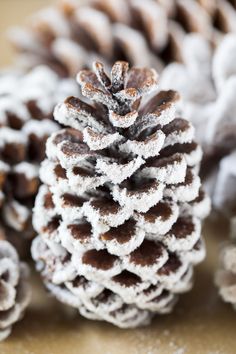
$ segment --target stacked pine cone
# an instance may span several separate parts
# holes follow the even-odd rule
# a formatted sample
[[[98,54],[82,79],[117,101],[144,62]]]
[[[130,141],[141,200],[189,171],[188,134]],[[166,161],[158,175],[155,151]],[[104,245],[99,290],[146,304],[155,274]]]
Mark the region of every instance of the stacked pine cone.
[[[228,34],[224,38],[215,51],[212,51],[208,42],[198,35],[190,35],[186,37],[184,42],[185,64],[174,63],[167,66],[162,75],[161,84],[162,88],[167,89],[170,87],[180,91],[182,95],[182,105],[180,108],[181,112],[193,122],[196,127],[198,140],[201,142],[204,150],[204,158],[202,168],[202,173],[204,177],[208,179],[207,185],[212,197],[214,207],[230,214],[235,206],[236,194],[235,181],[236,169],[235,171],[236,155],[236,106],[235,102],[236,80],[236,34]]]
[[[213,200],[217,206],[222,208],[226,215],[230,216],[230,233],[231,239],[228,244],[221,246],[220,257],[220,265],[215,277],[215,282],[219,290],[219,293],[223,300],[233,305],[234,309],[236,309],[236,207],[235,201],[236,199],[236,150],[221,160],[215,190],[216,194]]]
[[[54,106],[57,102],[73,92],[77,92],[74,82],[70,79],[61,80],[53,71],[46,67],[38,67],[27,74],[13,72],[5,73],[0,76],[0,226],[5,234],[5,237],[15,243],[17,248],[21,253],[25,254],[26,248],[23,238],[31,239],[35,233],[32,227],[31,217],[34,200],[39,184],[38,174],[39,164],[45,157],[45,144],[46,140],[51,133],[58,129],[58,125],[52,121],[52,115]]]
[[[205,181],[205,185],[212,198],[214,209],[224,214],[230,219],[231,233],[235,240],[236,232],[236,190],[236,103],[235,99],[236,85],[236,34],[226,34],[222,41],[214,51],[206,40],[198,35],[194,34],[186,36],[183,45],[185,55],[184,63],[173,63],[166,67],[162,74],[161,85],[163,89],[173,88],[180,91],[182,95],[182,102],[178,110],[195,124],[197,138],[203,146],[204,156],[201,171]],[[216,281],[220,294],[224,300],[235,305],[236,301],[235,284],[236,286],[235,269],[236,256],[234,239],[227,247],[222,245],[221,266],[216,275]]]
[[[26,29],[18,29],[11,31],[11,37],[15,45],[22,54],[22,60],[31,66],[40,63],[46,63],[61,73],[74,76],[81,68],[89,66],[94,59],[101,57],[110,64],[118,58],[129,61],[132,65],[150,66],[160,70],[165,64],[174,60],[183,61],[183,51],[182,44],[185,34],[191,32],[198,32],[213,43],[218,43],[223,33],[236,31],[236,6],[234,1],[218,0],[144,0],[92,0],[84,6],[79,0],[61,0],[58,6],[46,9],[33,16],[30,27]]]
[[[235,243],[231,243],[224,247],[221,252],[221,266],[217,273],[216,272],[216,277],[215,282],[219,289],[219,293],[222,298],[225,302],[231,303],[236,310],[236,248]]]
[[[6,338],[11,332],[12,325],[19,320],[20,320],[23,315],[25,310],[29,303],[30,297],[30,291],[28,283],[28,268],[25,264],[20,262],[16,251],[10,243],[4,240],[0,240],[0,312],[0,341]]]
[[[201,221],[209,211],[209,200],[201,189],[201,183],[197,173],[202,154],[200,147],[194,142],[194,130],[191,124],[182,118],[177,118],[175,108],[179,95],[174,91],[157,91],[157,74],[153,69],[129,68],[126,62],[119,61],[112,66],[110,78],[105,72],[103,64],[95,62],[94,71],[84,70],[78,74],[77,79],[86,100],[70,97],[56,107],[54,115],[56,120],[67,127],[51,135],[47,142],[46,154],[47,158],[42,164],[40,175],[43,183],[36,199],[33,223],[39,235],[33,242],[32,253],[47,288],[60,300],[78,309],[81,314],[88,318],[108,321],[121,327],[133,327],[148,323],[155,313],[161,314],[170,312],[177,299],[177,295],[190,289],[192,284],[193,266],[204,259],[205,249],[201,234]]]

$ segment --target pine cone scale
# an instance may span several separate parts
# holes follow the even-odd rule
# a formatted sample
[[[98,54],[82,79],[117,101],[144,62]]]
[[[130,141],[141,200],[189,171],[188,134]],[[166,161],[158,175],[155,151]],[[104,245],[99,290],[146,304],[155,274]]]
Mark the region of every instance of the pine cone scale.
[[[116,5],[114,1],[92,0],[87,4],[81,5],[79,1],[61,0],[59,5],[45,9],[34,15],[26,29],[13,29],[10,34],[13,43],[21,55],[23,63],[31,67],[39,64],[47,64],[63,75],[69,75],[73,76],[81,69],[90,66],[93,60],[104,60],[110,66],[115,59],[126,60],[137,66],[154,67],[158,70],[162,70],[164,65],[175,60],[180,62],[184,60],[183,38],[188,33],[198,33],[211,42],[218,43],[224,33],[235,32],[235,21],[236,15],[235,4],[226,0],[202,2],[201,0],[187,0],[170,1],[166,5],[166,1],[146,0],[147,1],[137,0],[120,1]]]
[[[15,249],[8,242],[4,240],[0,240],[0,310],[0,341],[5,339],[10,334],[12,325],[16,322],[21,319],[30,300],[30,290],[27,278],[28,276],[29,270],[27,266],[19,261],[18,255]]]

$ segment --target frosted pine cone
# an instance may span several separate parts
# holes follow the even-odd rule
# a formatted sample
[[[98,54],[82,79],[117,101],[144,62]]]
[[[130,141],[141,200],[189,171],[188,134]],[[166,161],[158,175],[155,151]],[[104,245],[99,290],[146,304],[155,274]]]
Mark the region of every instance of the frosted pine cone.
[[[7,238],[16,240],[18,245],[20,239],[19,234],[28,238],[32,237],[34,233],[31,221],[31,211],[39,184],[38,174],[39,164],[45,157],[45,143],[47,138],[50,134],[58,129],[58,124],[52,121],[52,116],[54,105],[63,99],[73,92],[76,93],[77,89],[74,81],[70,79],[61,79],[52,71],[46,67],[38,67],[27,74],[8,73],[0,75],[0,223],[4,228]]]
[[[227,217],[234,217],[236,209],[236,150],[233,150],[230,154],[222,158],[220,162],[218,168],[214,169],[207,181],[206,186],[212,195],[212,199],[214,207],[218,210],[222,211]]]
[[[48,289],[60,300],[78,309],[84,317],[109,321],[121,327],[133,327],[147,323],[155,313],[169,313],[176,301],[177,294],[189,290],[192,284],[193,266],[204,259],[205,249],[201,234],[201,221],[209,211],[209,200],[202,191],[197,171],[201,156],[201,149],[194,141],[194,131],[191,124],[175,115],[175,105],[179,95],[173,91],[155,92],[157,87],[157,73],[152,69],[128,68],[127,62],[115,62],[109,78],[104,71],[103,65],[97,62],[94,66],[95,73],[88,70],[81,71],[77,77],[83,94],[93,105],[71,96],[55,108],[55,120],[68,127],[53,134],[47,141],[47,158],[42,164],[40,175],[43,182],[36,200],[34,215],[34,225],[39,235],[33,242],[32,255]]]
[[[152,66],[159,70],[166,63],[175,60],[182,61],[182,43],[185,33],[194,32],[200,33],[206,38],[214,42],[218,41],[222,33],[236,31],[236,10],[233,4],[225,0],[212,0],[208,1],[196,0],[121,0],[117,1],[111,0],[89,0],[85,6],[78,0],[61,0],[58,6],[45,9],[33,16],[30,27],[26,29],[16,29],[11,31],[11,37],[14,44],[22,54],[23,61],[30,65],[45,63],[51,66],[63,74],[74,76],[79,69],[86,67],[95,59],[101,58],[110,64],[115,60],[120,59],[127,60],[134,65]]]
[[[161,80],[161,88],[166,89],[174,86],[174,89],[179,90],[183,99],[180,109],[182,113],[193,122],[196,127],[196,131],[197,138],[202,144],[205,154],[202,169],[203,175],[209,177],[209,173],[211,173],[208,184],[212,192],[213,204],[217,209],[223,209],[225,205],[222,200],[229,197],[235,200],[236,194],[236,187],[231,188],[230,193],[222,194],[222,178],[224,181],[233,174],[234,165],[230,165],[230,161],[234,160],[236,145],[236,103],[235,99],[236,83],[236,34],[228,34],[219,45],[213,53],[208,43],[201,37],[197,35],[190,35],[186,37],[184,42],[185,64],[174,63],[169,65],[163,72]],[[232,157],[227,155],[232,153]],[[228,184],[224,184],[225,189]]]
[[[231,303],[236,310],[236,247],[234,243],[224,246],[221,252],[221,267],[218,271],[216,275],[215,282],[219,289],[219,293],[222,298],[225,302]]]
[[[28,281],[28,275],[29,271],[26,265],[20,262],[16,251],[12,245],[8,242],[0,239],[0,294],[1,292],[0,301],[0,341],[4,339],[11,333],[11,329],[13,324],[21,319],[27,306],[28,306],[30,299],[30,291]]]

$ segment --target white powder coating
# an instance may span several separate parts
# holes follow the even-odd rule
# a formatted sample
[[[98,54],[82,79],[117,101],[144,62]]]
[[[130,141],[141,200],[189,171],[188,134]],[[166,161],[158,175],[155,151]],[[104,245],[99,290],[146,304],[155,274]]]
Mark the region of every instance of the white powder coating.
[[[48,119],[44,119],[46,120],[39,121],[35,120],[31,120],[26,123],[23,128],[22,131],[28,136],[31,134],[36,135],[36,136],[41,138],[50,136],[51,134],[57,130],[58,130],[59,126],[54,122]]]
[[[53,201],[56,206],[56,210],[57,210],[59,215],[63,215],[64,220],[73,222],[72,221],[75,219],[81,219],[83,216],[84,212],[84,208],[82,204],[77,205],[73,205],[71,206],[66,204],[64,200],[64,194],[69,192],[71,191],[65,190],[67,191],[61,190],[59,193],[56,187],[51,187],[50,190],[52,193],[53,197]]]
[[[21,72],[16,70],[17,71],[11,71],[5,70],[7,71],[0,72],[0,96],[5,96],[14,92],[18,79],[21,74]]]
[[[153,178],[157,180],[162,182],[166,182],[168,184],[174,184],[183,182],[185,178],[187,166],[186,160],[184,156],[179,154],[174,154],[176,155],[172,155],[170,159],[166,158],[167,159],[162,159],[165,164],[158,166],[145,166],[144,164],[144,168],[139,172],[140,177]],[[160,157],[160,162],[163,161]]]
[[[190,34],[185,37],[183,44],[184,64],[173,63],[169,65],[164,70],[160,79],[160,84],[163,89],[173,88],[179,91],[184,101],[203,103],[208,102],[215,99],[215,91],[210,80],[211,76],[211,65],[212,51],[207,40],[198,34]],[[198,74],[200,69],[201,75]]]
[[[202,149],[200,145],[196,144],[196,145],[193,150],[184,154],[185,156],[186,161],[188,166],[192,167],[193,166],[200,165],[201,159],[202,161],[203,153]]]
[[[30,288],[28,282],[28,276],[29,270],[26,264],[20,262],[17,252],[14,248],[10,243],[6,241],[0,240],[0,282],[2,291],[2,295],[0,301],[0,311],[3,315],[0,321],[0,341],[4,340],[4,339],[10,335],[13,326],[15,322],[19,321],[22,317],[26,308],[30,301]],[[5,274],[9,274],[6,280]]]
[[[46,28],[49,28],[56,37],[62,36],[63,37],[69,37],[70,35],[70,28],[68,23],[61,13],[60,12],[60,11],[52,7],[47,8],[40,11],[32,17],[32,21],[31,23],[32,27],[37,27],[38,22],[39,23]]]
[[[84,62],[89,61],[88,54],[82,46],[70,39],[69,38],[59,37],[54,42],[52,47],[52,51],[55,56],[59,58],[64,65],[69,68],[69,72],[71,76],[72,77],[76,75],[79,69],[83,66]]]
[[[236,108],[235,100],[236,80],[236,37],[235,33],[225,34],[223,39],[219,43],[213,52],[207,40],[196,34],[192,34],[187,36],[183,43],[184,53],[184,64],[172,63],[164,71],[160,79],[160,84],[162,88],[167,89],[171,87],[176,89],[182,94],[182,103],[180,107],[182,114],[193,122],[196,128],[196,135],[199,141],[201,142],[208,162],[214,158],[214,153],[219,153],[226,145],[227,148],[224,154],[222,162],[218,166],[215,162],[215,168],[209,176],[206,185],[211,192],[214,207],[224,212],[228,208],[222,197],[222,190],[223,186],[229,191],[228,184],[221,181],[231,174],[228,171],[230,165],[227,162],[227,154],[232,154],[235,148]],[[231,190],[231,197],[235,199],[235,195]],[[225,6],[226,12],[231,7]],[[226,199],[228,194],[226,190]]]
[[[14,26],[13,25],[8,32],[9,38],[10,38],[12,42],[14,42],[17,48],[24,48],[24,50],[30,55],[22,55],[19,59],[19,61],[23,67],[24,69],[26,65],[29,69],[29,65],[32,69],[32,64],[40,64],[41,62],[36,58],[35,54],[40,55],[46,55],[46,50],[43,46],[42,43],[37,43],[36,41],[37,37],[35,33],[31,30],[32,31],[28,31],[25,29]],[[32,50],[34,54],[30,53]]]
[[[209,196],[204,193],[203,194],[202,198],[199,199],[201,200],[196,199],[194,200],[190,203],[183,203],[181,206],[181,214],[184,215],[194,215],[200,219],[205,219],[210,212],[211,208],[211,200]]]
[[[72,79],[60,79],[57,74],[45,66],[39,66],[25,74],[16,74],[14,81],[14,87],[10,90],[5,84],[5,92],[2,88],[0,99],[0,111],[2,115],[7,109],[7,101],[10,109],[10,102],[12,107],[10,111],[14,111],[21,120],[21,111],[22,113],[22,118],[24,121],[31,118],[28,111],[22,106],[29,101],[36,101],[39,107],[44,112],[45,116],[51,112],[55,104],[69,95],[77,94],[78,90],[76,85]],[[12,75],[6,73],[0,80],[3,79],[3,83],[13,80]],[[15,108],[17,104],[18,112]]]
[[[33,198],[37,191],[38,185],[39,164],[44,154],[44,145],[45,141],[49,135],[58,130],[59,125],[51,120],[54,107],[59,101],[70,95],[74,95],[78,93],[78,87],[74,80],[70,79],[62,79],[52,70],[45,66],[38,66],[26,73],[10,71],[0,74],[0,169],[3,174],[3,182],[0,188],[1,200],[1,212],[5,223],[22,237],[23,233],[31,237],[34,233],[30,223],[31,215],[31,207],[28,202],[30,196]],[[14,177],[12,181],[8,178],[8,174],[13,174]],[[6,181],[13,184],[5,188]],[[19,190],[20,182],[23,181],[23,187]],[[27,199],[27,203],[23,201]]]
[[[154,216],[154,220],[151,211],[150,212],[145,214],[141,213],[137,213],[135,214],[135,218],[138,222],[138,223],[145,231],[148,236],[149,239],[154,240],[157,238],[156,235],[165,235],[171,228],[175,222],[176,222],[179,215],[179,207],[175,204],[174,203],[167,200],[168,201],[164,201],[164,205],[165,203],[171,210],[169,217],[165,219],[161,213],[161,211],[159,215]],[[147,217],[151,214],[152,218],[151,220]]]
[[[234,93],[236,89],[236,75],[231,77],[224,83],[224,89],[220,91],[217,100],[214,105],[210,106],[209,110],[211,110],[214,115],[212,119],[207,120],[206,125],[206,130],[205,143],[210,146],[214,144],[214,139],[218,140],[220,137],[220,129],[226,129],[227,134],[227,129],[232,128],[232,133],[233,135],[233,130],[235,126],[235,119],[233,114],[231,113],[236,111],[235,97]]]
[[[116,184],[112,189],[112,195],[114,200],[119,202],[120,205],[125,206],[136,211],[141,212],[147,212],[151,207],[155,205],[161,200],[163,196],[164,184],[156,181],[142,191],[137,190],[133,193],[126,188],[121,188]]]
[[[224,209],[226,215],[230,210],[230,206],[234,204],[236,195],[235,183],[236,181],[236,151],[233,151],[231,154],[222,159],[219,165],[218,174],[217,172],[217,177],[214,182],[215,182],[214,189],[215,192],[213,198],[213,204],[219,209]]]
[[[4,203],[2,210],[3,216],[7,225],[17,231],[22,231],[25,229],[26,225],[29,220],[31,213],[29,209],[27,207],[15,200],[14,200]]]
[[[91,150],[102,150],[109,147],[111,145],[118,140],[122,139],[119,133],[109,134],[105,134],[97,133],[90,128],[85,128],[83,131],[83,136],[84,142],[88,145]]]
[[[232,242],[223,246],[221,250],[220,260],[221,260],[220,266],[216,274],[215,278],[215,282],[219,290],[219,294],[224,301],[229,303],[233,305],[234,309],[235,309],[236,300],[235,296],[236,286],[235,280],[236,266],[236,249],[235,244],[236,243]]]
[[[50,192],[47,186],[42,185],[41,187],[40,185],[39,191],[36,198],[34,210],[33,219],[33,225],[36,231],[41,233],[43,229],[49,222],[51,220],[57,215],[57,213],[54,207],[52,208],[45,208],[45,196]],[[34,216],[37,215],[37,217]]]
[[[162,6],[155,2],[149,0],[144,3],[138,0],[131,0],[132,5],[135,9],[141,16],[145,26],[147,28],[150,39],[151,44],[157,49],[161,50],[165,46],[168,39],[168,28],[167,19],[165,15],[165,11]]]
[[[69,1],[61,2],[34,15],[26,28],[14,28],[10,34],[11,40],[20,53],[20,58],[24,65],[32,68],[37,63],[47,63],[73,77],[78,70],[84,67],[91,67],[91,59],[96,60],[101,59],[111,65],[112,59],[117,56],[117,48],[121,50],[122,54],[132,65],[153,67],[159,71],[165,67],[166,62],[181,61],[184,56],[183,39],[186,33],[197,32],[215,45],[222,39],[223,34],[236,31],[235,24],[236,13],[234,7],[227,0],[215,1],[204,1],[182,0],[174,1],[136,0],[128,1],[93,0],[88,2]],[[137,17],[140,21],[132,21]],[[180,12],[182,16],[175,16]],[[219,21],[215,21],[216,16]],[[97,28],[102,28],[98,32]]]
[[[120,151],[124,152],[128,154],[132,154],[144,157],[146,159],[149,157],[158,156],[159,152],[163,146],[165,139],[165,135],[162,131],[158,131],[152,135],[145,140],[143,141],[137,141],[133,140],[131,141],[129,140],[123,144],[119,147]]]
[[[210,19],[208,14],[203,7],[201,7],[199,3],[194,1],[182,0],[178,0],[178,2],[183,8],[187,15],[194,23],[194,26],[198,29],[194,31],[204,34],[206,37],[210,37],[212,29],[209,25],[209,21]]]
[[[2,173],[8,172],[10,167],[5,163],[4,162],[0,160],[0,172],[4,172]]]
[[[164,194],[165,197],[170,197],[181,202],[190,202],[197,198],[201,184],[200,178],[191,172],[192,176],[192,180],[188,183],[182,183],[175,185],[168,185],[165,191]]]
[[[116,22],[120,22],[129,23],[131,19],[130,16],[129,7],[126,1],[124,0],[120,0],[119,2],[115,2],[110,0],[105,0],[102,2],[106,5],[107,11],[113,16],[111,17],[115,18]],[[99,5],[101,4],[100,0],[93,0],[93,2],[95,5]]]
[[[13,106],[12,101],[12,97],[7,95],[0,98],[0,119],[1,125],[6,125],[7,123],[7,116],[9,113],[13,114],[17,116],[19,115],[20,116],[22,121],[25,122],[29,120],[30,119],[30,115],[27,109],[23,103],[18,99],[16,98]]]
[[[187,261],[192,263],[193,266],[196,265],[204,260],[206,256],[206,248],[204,240],[203,239],[199,241],[197,241],[197,242],[192,250],[183,254],[183,257],[185,257]]]
[[[98,159],[96,164],[96,168],[97,172],[101,173],[108,177],[111,182],[115,184],[119,184],[120,183],[132,175],[134,172],[138,170],[140,166],[144,163],[144,161],[139,155],[138,157],[126,163],[122,164],[120,164],[113,160],[108,158],[106,159]]]
[[[176,103],[177,102],[170,102],[170,107],[163,110],[158,111],[158,110],[154,113],[145,113],[147,114],[143,115],[142,120],[144,125],[153,120],[153,119],[159,124],[162,126],[169,124],[169,123],[175,119],[177,110]]]
[[[112,124],[114,127],[127,128],[133,125],[136,120],[138,116],[138,112],[134,111],[126,114],[127,115],[120,115],[113,111],[109,111],[109,119]]]
[[[81,8],[75,12],[75,20],[79,25],[83,29],[88,33],[90,37],[94,39],[98,46],[98,51],[104,55],[105,57],[110,55],[113,46],[112,39],[112,34],[109,27],[110,27],[109,21],[106,16],[102,12],[95,10],[91,8]],[[103,34],[102,38],[100,35],[100,31],[97,31],[97,28],[101,28],[100,29]]]
[[[57,102],[69,95],[77,93],[77,87],[72,79],[60,79],[53,71],[46,67],[42,66],[38,66],[33,70],[27,76],[23,78],[22,83],[24,90],[20,91],[19,95],[21,100],[24,102],[31,100],[37,100],[39,106],[46,115],[51,112]]]
[[[59,103],[55,108],[54,113],[54,117],[58,122],[62,124],[71,126],[71,127],[76,129],[81,130],[89,126],[94,127],[97,131],[102,132],[104,129],[104,125],[99,122],[95,119],[91,113],[85,110],[80,112],[78,115],[78,111],[72,107],[64,103]]]
[[[175,116],[177,95],[174,91],[161,92],[148,102],[147,98],[139,110],[135,101],[145,93],[153,92],[158,76],[151,70],[134,68],[129,72],[126,63],[117,62],[112,69],[111,79],[107,76],[101,63],[94,64],[96,75],[88,71],[79,72],[78,80],[86,97],[98,103],[100,108],[96,111],[90,102],[84,102],[79,98],[67,99],[55,108],[55,119],[67,125],[65,129],[52,134],[47,143],[46,158],[41,167],[40,176],[44,183],[36,199],[33,222],[39,236],[33,241],[32,254],[48,288],[59,300],[77,308],[82,315],[91,319],[105,320],[124,328],[147,324],[156,313],[163,314],[171,311],[177,299],[176,295],[189,290],[192,286],[193,266],[205,257],[205,248],[201,238],[201,220],[209,211],[209,200],[200,189],[201,184],[197,172],[201,157],[201,150],[193,140],[194,130],[191,124]],[[125,128],[120,127],[123,113],[125,122]],[[111,113],[115,112],[116,120]]]
[[[182,144],[192,142],[194,135],[194,127],[191,125],[189,125],[184,131],[176,129],[177,130],[173,131],[166,136],[165,141],[164,147],[165,147],[179,143]]]
[[[25,145],[27,141],[27,137],[23,134],[20,132],[7,127],[1,127],[0,130],[0,148],[3,148],[5,144],[9,144],[13,143],[14,144]]]
[[[112,31],[114,38],[121,46],[124,51],[131,62],[136,63],[137,66],[145,66],[149,67],[151,66],[160,69],[162,68],[162,64],[160,60],[152,54],[143,35],[139,32],[121,23],[117,23],[113,25]],[[139,54],[142,53],[142,55]]]
[[[59,191],[63,190],[67,190],[66,189],[68,182],[67,178],[59,178],[55,171],[58,165],[56,162],[47,160],[44,160],[41,164],[39,172],[39,176],[42,182],[49,185],[57,185]],[[70,189],[69,187],[68,190]]]
[[[73,172],[73,168],[67,170],[67,176],[69,183],[70,188],[76,193],[82,194],[86,191],[94,189],[105,184],[105,183],[109,181],[108,177],[107,177],[103,175],[90,175],[84,176],[78,175]],[[89,169],[88,172],[90,172]],[[87,167],[86,165],[85,168]]]
[[[31,164],[33,163],[29,163],[25,161],[18,164],[13,167],[12,171],[17,174],[24,174],[27,179],[30,180],[38,177],[39,171],[39,167],[36,165]]]
[[[174,231],[170,230],[165,236],[164,240],[163,241],[164,245],[166,245],[171,252],[185,252],[191,250],[196,243],[199,239],[199,235],[201,232],[201,225],[198,219],[192,218],[191,221],[193,225],[193,230],[184,238],[179,238],[179,239],[175,236]]]
[[[216,50],[213,58],[212,65],[212,73],[214,81],[216,85],[217,90],[220,92],[224,87],[225,82],[232,76],[236,75],[236,63],[235,65],[236,57],[236,38],[235,34],[228,34]]]
[[[123,223],[131,217],[132,213],[132,209],[129,208],[131,207],[123,206],[123,207],[118,205],[118,202],[117,205],[117,209],[115,215],[114,212],[108,210],[106,214],[101,215],[101,213],[90,203],[92,202],[88,202],[83,205],[84,214],[93,227],[93,229],[98,231],[100,233],[108,231],[111,227],[116,227],[123,224]]]
[[[145,233],[143,229],[137,225],[135,225],[134,233],[132,235],[128,241],[121,243],[118,237],[118,240],[115,239],[111,240],[106,240],[102,242],[104,242],[104,246],[108,251],[111,255],[112,254],[119,256],[124,256],[129,254],[141,245],[145,237]],[[125,223],[124,226],[125,228]]]

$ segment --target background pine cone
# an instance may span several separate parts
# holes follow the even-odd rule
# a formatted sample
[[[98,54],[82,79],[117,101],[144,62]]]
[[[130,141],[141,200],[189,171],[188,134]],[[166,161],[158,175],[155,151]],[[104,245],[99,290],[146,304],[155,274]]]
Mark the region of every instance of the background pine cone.
[[[236,189],[233,185],[233,178],[235,180],[235,174],[236,128],[236,103],[235,99],[236,85],[236,35],[228,33],[213,53],[206,40],[198,35],[192,35],[186,36],[183,44],[185,56],[185,64],[174,63],[169,65],[163,72],[160,85],[164,90],[174,86],[174,89],[179,90],[183,98],[180,111],[195,124],[197,134],[197,138],[201,143],[205,152],[202,167],[202,175],[208,178],[207,185],[213,200],[213,204],[216,208],[224,211],[229,210],[229,202],[235,202],[236,198]]]
[[[231,303],[236,310],[236,247],[234,242],[223,247],[221,253],[221,268],[217,271],[215,281],[219,289],[219,293],[222,298],[225,302]]]
[[[34,216],[34,225],[39,235],[33,242],[32,255],[48,289],[61,301],[77,308],[84,317],[109,321],[121,327],[134,327],[149,322],[154,313],[169,313],[176,301],[176,294],[190,290],[192,283],[193,266],[204,258],[205,250],[201,234],[201,221],[209,211],[209,200],[200,188],[201,184],[197,172],[202,150],[194,141],[194,130],[191,124],[175,115],[175,105],[179,95],[173,91],[163,91],[156,93],[157,75],[153,69],[128,68],[127,62],[115,62],[109,78],[104,71],[103,65],[97,62],[94,66],[95,73],[88,70],[81,71],[77,77],[83,94],[93,105],[74,97],[69,97],[55,108],[55,119],[67,128],[53,134],[47,141],[47,158],[42,165],[40,175],[43,182],[36,200]]]
[[[45,143],[48,136],[53,132],[58,129],[58,125],[51,121],[54,105],[73,92],[76,93],[77,89],[75,82],[70,79],[65,79],[61,80],[53,71],[46,67],[38,67],[27,74],[9,72],[0,76],[0,223],[5,231],[6,238],[16,243],[17,248],[24,253],[26,245],[21,243],[22,238],[19,234],[27,238],[32,238],[34,234],[31,221],[31,211],[34,203],[34,199],[39,186],[38,173],[39,163],[45,158]]]
[[[33,16],[29,28],[23,29],[13,29],[10,35],[14,44],[22,54],[21,58],[25,64],[32,66],[39,63],[46,63],[61,73],[74,76],[81,68],[89,66],[92,61],[100,57],[109,64],[118,59],[127,60],[133,65],[150,66],[160,70],[163,65],[174,60],[182,61],[183,57],[182,48],[182,43],[185,33],[194,32],[200,33],[206,38],[215,43],[221,39],[223,33],[236,31],[236,6],[234,1],[218,0],[171,0],[167,1],[161,0],[121,0],[117,1],[109,0],[92,0],[81,6],[81,0],[61,0],[57,6],[45,9]]]
[[[30,291],[27,278],[29,271],[26,265],[20,262],[16,251],[12,245],[8,241],[0,240],[0,294],[1,292],[0,301],[0,341],[6,338],[10,334],[11,330],[13,324],[21,319],[27,306],[28,306],[30,299]]]

